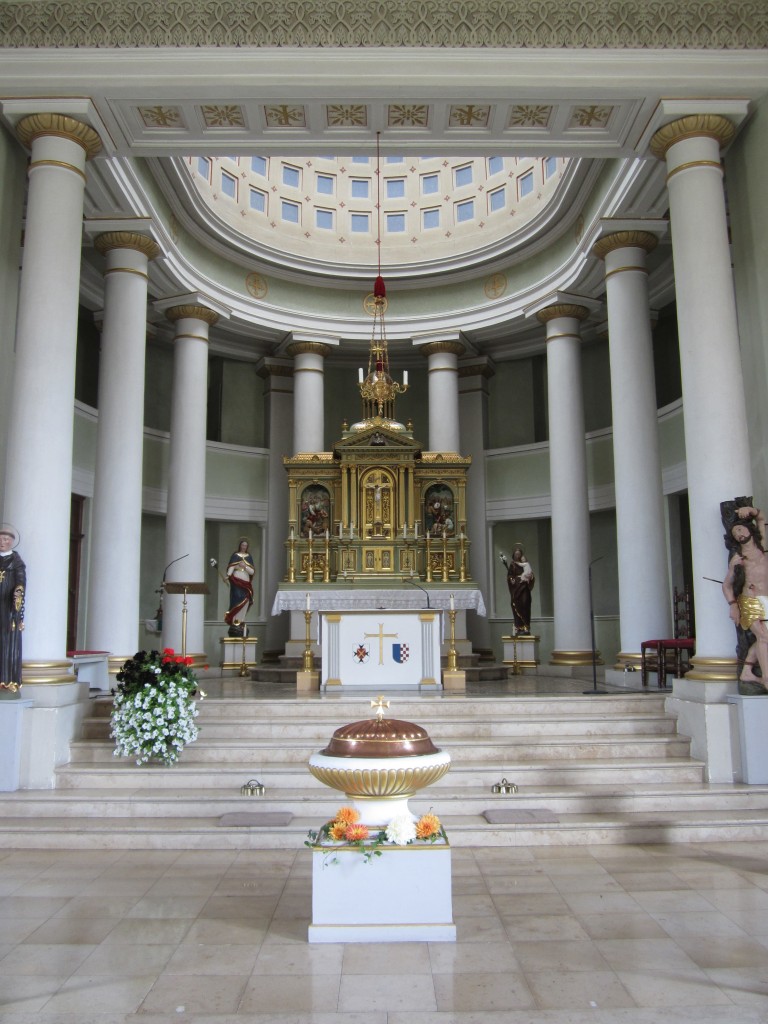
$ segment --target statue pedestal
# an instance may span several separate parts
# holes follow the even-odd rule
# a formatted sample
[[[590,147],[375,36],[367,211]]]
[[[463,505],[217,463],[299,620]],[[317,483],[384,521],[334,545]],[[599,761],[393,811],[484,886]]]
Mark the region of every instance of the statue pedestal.
[[[768,784],[768,749],[765,744],[768,734],[768,696],[754,696],[728,695],[727,702],[736,706],[741,753],[742,782],[748,784]]]
[[[26,710],[35,704],[32,700],[13,699],[0,701],[0,792],[12,792],[19,789],[23,718]]]
[[[540,637],[531,634],[515,636],[502,636],[503,650],[503,663],[509,666],[512,673],[516,672],[529,674],[536,673],[539,664],[538,649]]]
[[[347,847],[313,847],[313,868],[312,922],[308,928],[309,943],[396,942],[423,941],[456,942],[456,928],[452,916],[451,873],[451,848],[445,843],[440,844],[398,847],[385,845],[380,856],[366,862],[359,849]]]
[[[230,671],[240,672],[245,664],[245,674],[249,674],[251,669],[257,667],[256,653],[257,637],[248,637],[244,640],[237,637],[221,637],[220,641],[221,647],[221,656],[220,667],[223,673]]]

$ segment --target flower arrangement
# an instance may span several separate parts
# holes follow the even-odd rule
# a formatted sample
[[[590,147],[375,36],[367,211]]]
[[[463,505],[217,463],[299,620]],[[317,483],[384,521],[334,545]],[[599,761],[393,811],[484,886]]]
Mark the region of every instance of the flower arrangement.
[[[447,837],[438,816],[429,812],[414,822],[409,814],[396,817],[383,829],[372,835],[368,826],[359,823],[359,812],[352,807],[344,806],[339,809],[334,818],[324,824],[317,832],[309,831],[305,845],[311,848],[328,845],[340,845],[359,848],[366,863],[382,854],[382,848],[389,844],[399,846],[409,845],[419,841],[435,843],[441,840],[447,842]],[[332,857],[329,862],[336,863],[338,858]]]
[[[199,687],[191,666],[194,659],[176,654],[171,648],[165,648],[162,653],[155,650],[138,652],[125,663],[116,677],[118,684],[114,697],[110,735],[115,741],[114,756],[135,757],[137,766],[156,759],[166,765],[174,765],[186,744],[194,741],[199,733],[194,719],[199,715],[195,697]],[[200,690],[201,699],[206,695]]]

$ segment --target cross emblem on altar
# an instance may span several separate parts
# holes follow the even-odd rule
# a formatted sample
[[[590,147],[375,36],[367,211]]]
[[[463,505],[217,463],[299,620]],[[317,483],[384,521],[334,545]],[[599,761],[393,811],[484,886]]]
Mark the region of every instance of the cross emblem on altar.
[[[365,633],[363,638],[371,638],[379,640],[379,665],[384,665],[383,655],[385,638],[398,639],[398,633],[383,633],[384,627],[383,623],[379,623],[379,628],[378,633]]]

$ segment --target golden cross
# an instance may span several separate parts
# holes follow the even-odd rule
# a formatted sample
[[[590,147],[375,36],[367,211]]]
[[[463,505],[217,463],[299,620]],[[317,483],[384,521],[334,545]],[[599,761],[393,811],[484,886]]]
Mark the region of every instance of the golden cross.
[[[398,638],[398,633],[387,634],[383,633],[384,623],[379,623],[379,633],[365,633],[364,638],[378,638],[379,642],[379,665],[384,665],[383,656],[383,640],[386,638]]]
[[[389,701],[385,701],[383,695],[380,695],[376,701],[371,701],[370,703],[372,708],[376,708],[376,717],[380,722],[383,718],[384,710],[389,708],[390,703]]]

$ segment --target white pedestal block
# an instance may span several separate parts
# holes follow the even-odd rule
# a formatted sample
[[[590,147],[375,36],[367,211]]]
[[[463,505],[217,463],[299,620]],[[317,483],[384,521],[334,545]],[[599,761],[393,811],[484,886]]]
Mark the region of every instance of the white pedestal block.
[[[90,690],[98,690],[109,694],[111,687],[111,682],[109,676],[108,665],[109,651],[92,651],[87,653],[83,652],[74,652],[71,657],[75,674],[78,681],[87,683]]]
[[[502,636],[503,652],[503,663],[508,666],[511,672],[536,674],[540,662],[539,655],[539,636],[528,634],[529,635],[507,636]]]
[[[452,916],[451,871],[451,850],[447,844],[398,847],[385,845],[381,855],[366,862],[362,853],[354,848],[317,847],[313,849],[313,883],[312,922],[307,932],[310,943],[435,941],[452,942],[456,940],[456,928]]]
[[[19,790],[22,732],[23,717],[26,710],[32,706],[33,701],[16,699],[0,701],[0,792],[11,792]]]
[[[768,734],[768,696],[753,696],[731,695],[727,699],[729,704],[735,704],[737,711],[741,752],[742,782],[749,784],[768,784],[768,749],[765,744]]]

